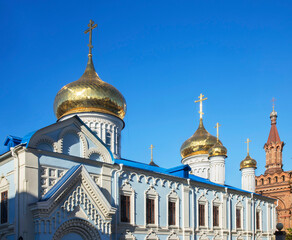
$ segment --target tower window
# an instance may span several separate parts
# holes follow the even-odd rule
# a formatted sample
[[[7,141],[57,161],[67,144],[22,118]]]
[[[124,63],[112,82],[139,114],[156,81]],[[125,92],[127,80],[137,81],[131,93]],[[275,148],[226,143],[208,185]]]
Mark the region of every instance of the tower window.
[[[130,223],[130,196],[127,196],[121,195],[121,203],[120,207],[121,211],[121,222],[125,222]]]
[[[108,131],[106,131],[106,142],[105,142],[108,147],[110,147],[111,143],[111,133]]]
[[[155,201],[156,200],[147,198],[146,201],[146,220],[147,224],[154,224],[155,222],[155,216],[154,218],[155,211],[154,206],[155,208]]]
[[[1,224],[6,223],[8,220],[8,191],[5,191],[1,193]]]
[[[219,206],[213,206],[213,226],[215,227],[219,227]]]
[[[199,204],[199,226],[205,226],[205,205],[203,204]]]
[[[174,225],[176,224],[175,219],[176,215],[175,214],[176,208],[175,204],[176,206],[175,202],[173,202],[169,201],[168,206],[169,210],[168,208],[168,224],[170,225]]]

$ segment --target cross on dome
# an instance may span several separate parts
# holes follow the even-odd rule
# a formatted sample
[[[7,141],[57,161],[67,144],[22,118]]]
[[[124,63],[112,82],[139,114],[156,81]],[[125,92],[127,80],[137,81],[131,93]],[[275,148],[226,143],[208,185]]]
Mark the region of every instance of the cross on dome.
[[[200,105],[200,109],[199,113],[200,115],[200,119],[202,119],[204,113],[203,112],[203,106],[202,102],[208,99],[209,98],[204,98],[204,95],[201,93],[199,97],[198,96],[199,100],[196,100],[195,103],[198,103],[199,101]]]
[[[245,143],[247,143],[247,155],[249,155],[249,144],[251,141],[248,137],[247,140]]]
[[[219,141],[219,128],[221,125],[217,122],[216,126],[214,128],[218,129],[217,130],[217,141]]]
[[[88,43],[89,51],[89,55],[92,55],[92,47],[93,49],[92,40],[92,30],[97,27],[97,24],[94,24],[94,21],[92,20],[91,19],[88,25],[89,29],[85,30],[84,32],[86,35],[89,31],[89,45]]]

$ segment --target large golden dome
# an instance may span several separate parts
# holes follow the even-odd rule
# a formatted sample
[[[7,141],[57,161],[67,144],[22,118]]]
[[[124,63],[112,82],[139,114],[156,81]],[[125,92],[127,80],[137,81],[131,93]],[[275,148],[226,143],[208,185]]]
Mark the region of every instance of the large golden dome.
[[[54,105],[54,110],[55,114],[58,119],[62,118],[64,116],[75,113],[92,112],[98,112],[110,114],[122,119],[124,118],[126,111],[126,102],[123,96],[116,88],[100,79],[94,68],[91,54],[89,54],[87,66],[84,73],[79,80],[75,81],[64,86],[57,94],[55,98]]]
[[[202,154],[208,154],[209,149],[214,146],[217,142],[217,138],[211,135],[204,127],[202,118],[201,117],[199,126],[195,133],[188,139],[185,141],[181,147],[180,151],[182,158],[184,158],[195,155]],[[222,144],[219,140],[219,144],[221,144],[222,146]]]

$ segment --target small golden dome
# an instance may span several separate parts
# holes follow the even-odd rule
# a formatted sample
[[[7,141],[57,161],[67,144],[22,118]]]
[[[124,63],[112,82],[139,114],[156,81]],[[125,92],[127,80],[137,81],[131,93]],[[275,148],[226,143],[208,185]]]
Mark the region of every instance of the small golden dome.
[[[182,158],[184,158],[195,155],[202,154],[208,154],[209,149],[216,144],[217,140],[217,138],[213,136],[208,132],[206,130],[204,127],[202,118],[201,117],[199,126],[195,133],[187,140],[185,141],[181,147],[180,151]],[[220,140],[219,143],[221,144]]]
[[[54,105],[54,110],[55,114],[58,119],[62,118],[64,116],[75,113],[88,112],[98,112],[110,114],[122,119],[124,118],[126,111],[126,102],[123,96],[116,88],[109,84],[101,80],[95,70],[92,59],[92,55],[89,54],[87,66],[84,73],[79,80],[75,81],[64,86],[57,94],[55,98]]]
[[[257,168],[257,164],[256,160],[252,159],[249,155],[249,153],[243,161],[241,161],[240,166],[240,170],[244,168],[255,168],[255,169]]]
[[[214,146],[209,149],[208,154],[209,152],[209,157],[218,156],[223,156],[227,157],[227,150],[222,144],[217,141],[217,142]]]

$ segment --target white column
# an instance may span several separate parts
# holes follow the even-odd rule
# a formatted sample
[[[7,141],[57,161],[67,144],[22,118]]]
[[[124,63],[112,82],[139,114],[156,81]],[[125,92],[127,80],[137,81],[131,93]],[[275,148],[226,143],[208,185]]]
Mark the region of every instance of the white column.
[[[210,181],[214,182],[215,183],[222,184],[222,186],[225,182],[225,156],[213,156],[209,158],[210,162]]]
[[[254,192],[255,192],[255,168],[243,168],[242,170],[241,168],[242,176],[242,189],[247,191]]]

